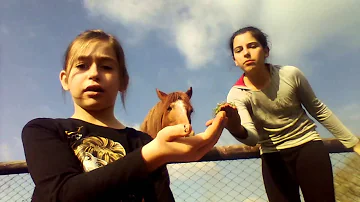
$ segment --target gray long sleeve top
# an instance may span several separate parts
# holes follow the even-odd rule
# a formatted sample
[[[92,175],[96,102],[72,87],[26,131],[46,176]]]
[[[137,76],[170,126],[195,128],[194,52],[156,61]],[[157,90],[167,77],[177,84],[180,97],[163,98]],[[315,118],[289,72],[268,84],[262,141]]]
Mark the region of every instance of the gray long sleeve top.
[[[318,121],[343,144],[347,148],[353,147],[359,140],[355,135],[351,133],[328,107],[317,98],[305,76],[299,69],[293,66],[279,66],[270,64],[271,81],[267,87],[261,90],[252,90],[245,85],[243,81],[243,75],[230,90],[227,97],[227,102],[233,102],[237,107],[241,120],[242,126],[247,130],[248,134],[247,139],[237,139],[247,145],[253,145],[257,143],[261,145],[260,149],[261,153],[269,153],[297,146],[313,140],[321,140],[320,136],[316,130],[316,124],[310,119],[305,110]]]

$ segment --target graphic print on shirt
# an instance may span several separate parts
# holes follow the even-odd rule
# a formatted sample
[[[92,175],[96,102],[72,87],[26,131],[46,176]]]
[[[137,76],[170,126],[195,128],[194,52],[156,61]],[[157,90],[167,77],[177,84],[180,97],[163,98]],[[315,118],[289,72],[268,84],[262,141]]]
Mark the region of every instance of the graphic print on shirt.
[[[104,166],[125,156],[126,152],[123,146],[119,143],[109,139],[103,137],[97,136],[90,136],[83,138],[80,132],[81,128],[80,126],[77,132],[71,132],[65,131],[71,138],[77,140],[72,144],[72,148],[75,154],[78,158],[82,164],[85,172],[88,172],[97,168]]]

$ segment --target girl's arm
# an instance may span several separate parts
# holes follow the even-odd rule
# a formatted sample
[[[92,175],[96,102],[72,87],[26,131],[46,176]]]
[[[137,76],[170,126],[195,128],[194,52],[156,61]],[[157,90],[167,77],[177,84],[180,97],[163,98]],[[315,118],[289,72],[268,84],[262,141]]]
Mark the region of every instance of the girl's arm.
[[[172,192],[170,188],[170,177],[167,169],[167,165],[165,164],[150,174],[149,180],[150,180],[151,185],[152,189],[146,190],[145,197],[145,201],[162,201],[175,202],[175,200]],[[154,139],[151,137],[147,134],[140,131],[137,131],[142,140],[142,144],[145,145],[152,141]]]
[[[355,146],[360,140],[347,128],[344,125],[328,107],[322,102],[317,98],[311,86],[308,81],[303,74],[298,68],[294,68],[294,73],[297,90],[297,94],[302,104],[311,115],[313,117],[319,122],[342,143],[345,147],[350,148]]]
[[[154,192],[150,194],[154,194],[154,198],[156,198],[156,201],[160,201],[175,202],[175,200],[173,196],[173,194],[170,188],[170,179],[168,171],[166,167],[166,164],[159,169],[154,172],[150,175],[150,178],[153,183]],[[150,201],[152,201],[155,199],[151,199],[150,197]],[[145,201],[147,201],[147,199],[145,196]]]
[[[242,90],[234,88],[232,88],[229,93],[227,97],[227,102],[230,103],[234,103],[236,106],[238,114],[240,118],[240,122],[237,124],[241,127],[242,127],[246,134],[246,138],[243,138],[238,135],[233,131],[229,131],[236,139],[245,144],[250,146],[254,146],[258,143],[259,139],[258,133],[255,127],[254,123],[248,110],[246,104],[247,99],[250,95],[246,92]]]
[[[184,130],[184,125],[180,125],[167,127],[160,131],[155,139],[141,148],[135,150],[124,157],[107,165],[88,172],[83,172],[82,165],[73,152],[65,138],[60,136],[55,123],[52,119],[35,119],[24,126],[22,133],[22,139],[29,172],[35,183],[34,201],[87,201],[95,199],[98,197],[117,198],[121,197],[121,190],[126,190],[131,186],[141,185],[144,181],[147,181],[150,173],[155,171],[166,163],[171,162],[181,162],[196,161],[206,154],[217,142],[222,132],[226,118],[224,113],[219,113],[212,124],[204,132],[191,137],[185,137],[191,132],[191,128],[188,124],[189,130]]]
[[[150,172],[147,167],[141,153],[141,148],[130,153],[123,158],[102,167],[89,172],[83,172],[82,166],[65,139],[58,134],[57,128],[53,121],[49,119],[35,119],[27,124],[23,129],[22,134],[22,139],[27,163],[29,171],[36,185],[35,197],[40,197],[36,201],[86,201],[93,199],[115,187],[119,190],[126,190],[128,184],[133,184],[140,183],[147,178]],[[114,198],[122,194],[114,191]]]

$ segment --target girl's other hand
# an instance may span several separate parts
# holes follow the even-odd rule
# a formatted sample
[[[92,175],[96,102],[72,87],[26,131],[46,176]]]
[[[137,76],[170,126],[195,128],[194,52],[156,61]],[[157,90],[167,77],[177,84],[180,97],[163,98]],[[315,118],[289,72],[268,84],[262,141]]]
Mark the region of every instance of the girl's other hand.
[[[353,151],[357,153],[359,156],[360,154],[360,141],[353,147]]]

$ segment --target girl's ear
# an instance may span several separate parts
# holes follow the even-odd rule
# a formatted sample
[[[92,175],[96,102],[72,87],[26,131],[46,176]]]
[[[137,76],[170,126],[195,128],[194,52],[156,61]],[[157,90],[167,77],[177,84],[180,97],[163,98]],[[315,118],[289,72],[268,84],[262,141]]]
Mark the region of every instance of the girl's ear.
[[[62,70],[59,75],[59,78],[63,89],[67,91],[69,90],[67,80],[68,80],[66,72],[63,70]]]
[[[234,58],[233,60],[236,66],[238,66],[238,64],[236,60]]]
[[[267,48],[263,51],[265,51],[265,58],[269,57],[269,50],[270,52],[269,48]]]

